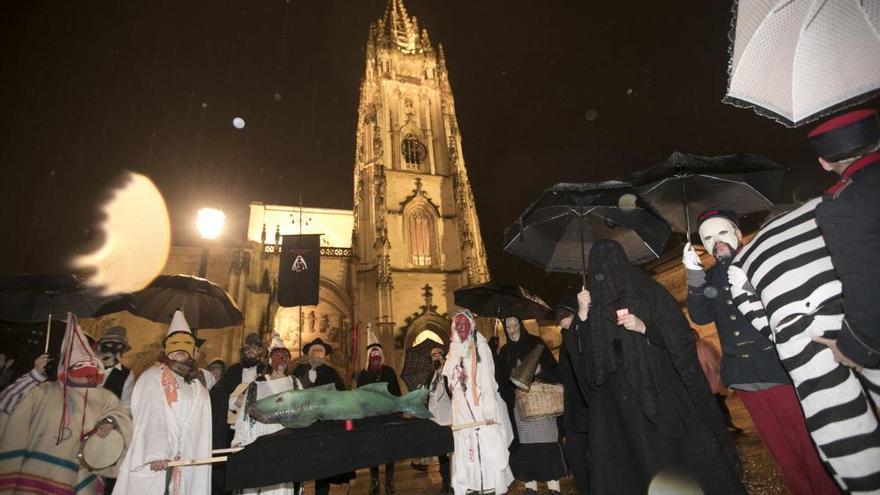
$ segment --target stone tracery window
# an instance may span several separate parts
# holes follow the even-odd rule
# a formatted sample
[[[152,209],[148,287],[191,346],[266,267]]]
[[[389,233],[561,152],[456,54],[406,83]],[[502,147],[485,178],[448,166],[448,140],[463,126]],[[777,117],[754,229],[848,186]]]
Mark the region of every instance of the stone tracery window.
[[[412,134],[407,134],[404,138],[401,144],[401,151],[404,163],[404,168],[411,170],[418,170],[427,157],[427,149],[417,137]]]
[[[408,235],[410,256],[412,264],[418,267],[430,267],[433,263],[434,221],[434,213],[424,206],[419,206],[412,209],[406,218],[406,227],[408,231]]]

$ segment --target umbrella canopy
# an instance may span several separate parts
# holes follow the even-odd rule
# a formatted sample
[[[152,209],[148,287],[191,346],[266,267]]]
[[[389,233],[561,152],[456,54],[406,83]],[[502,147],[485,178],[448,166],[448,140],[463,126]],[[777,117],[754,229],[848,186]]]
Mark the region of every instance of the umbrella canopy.
[[[828,114],[876,95],[880,87],[880,9],[876,0],[738,0],[735,24],[730,37],[732,42],[728,89],[724,101],[737,106],[752,107],[760,114],[773,118],[790,127],[813,121]]]
[[[645,170],[631,175],[628,180],[638,188],[643,198],[662,216],[671,224],[674,231],[688,234],[698,227],[691,220],[708,208],[718,207],[732,210],[741,216],[769,209],[773,204],[770,198],[775,198],[784,174],[784,167],[765,157],[753,154],[738,154],[715,157],[707,157],[674,152],[668,159]]]
[[[548,272],[584,273],[591,246],[598,239],[616,240],[622,245],[631,263],[641,263],[658,257],[670,233],[669,225],[654,213],[631,185],[619,181],[609,181],[600,183],[559,183],[548,189],[522,214],[517,222],[505,230],[504,250],[542,268]]]
[[[430,339],[426,339],[420,343],[407,349],[405,353],[404,365],[400,374],[401,379],[410,391],[425,385],[429,377],[433,375],[434,371],[432,364],[431,353],[432,349],[437,348],[446,348],[443,344]]]
[[[543,319],[550,311],[550,307],[538,296],[519,286],[513,285],[501,285],[494,282],[489,282],[483,284],[461,288],[454,291],[454,297],[456,305],[470,310],[479,316],[503,318],[514,316],[524,320],[529,319]]]
[[[134,314],[158,323],[170,323],[175,309],[182,309],[188,322],[192,327],[201,329],[220,328],[241,324],[243,320],[242,313],[226,291],[216,284],[206,279],[186,275],[179,274],[175,275],[160,275],[145,289],[136,293]]]
[[[82,279],[72,274],[45,275],[41,274],[20,274],[0,283],[0,320],[21,323],[47,322],[54,315],[65,315],[69,312],[82,318],[97,317],[116,312],[134,309],[133,299],[130,294],[102,295],[83,283]]]

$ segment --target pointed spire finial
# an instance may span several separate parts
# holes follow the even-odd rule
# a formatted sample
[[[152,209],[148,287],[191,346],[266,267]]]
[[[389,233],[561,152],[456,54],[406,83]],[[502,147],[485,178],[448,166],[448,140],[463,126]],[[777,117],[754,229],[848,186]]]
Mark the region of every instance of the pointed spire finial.
[[[389,37],[403,53],[416,53],[418,46],[418,42],[419,32],[416,18],[409,16],[402,0],[389,0],[388,6],[383,20],[384,27],[387,29]]]

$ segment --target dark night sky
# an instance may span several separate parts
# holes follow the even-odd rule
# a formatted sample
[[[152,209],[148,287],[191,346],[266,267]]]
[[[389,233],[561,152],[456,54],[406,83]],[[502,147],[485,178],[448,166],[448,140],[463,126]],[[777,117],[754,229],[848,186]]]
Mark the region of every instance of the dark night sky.
[[[0,224],[4,237],[0,273],[61,271],[70,255],[95,246],[97,213],[103,192],[124,168],[148,174],[164,193],[172,211],[176,244],[192,242],[194,211],[203,205],[218,205],[233,221],[228,238],[242,238],[250,200],[294,205],[299,194],[307,206],[351,208],[357,100],[368,25],[383,14],[386,0],[145,0],[64,2],[36,0],[0,5],[0,110],[0,166],[2,170]],[[807,129],[788,129],[751,111],[723,105],[731,2],[682,0],[627,2],[540,1],[406,0],[407,7],[429,31],[433,42],[444,44],[463,138],[463,147],[494,278],[521,283],[551,297],[559,290],[554,279],[501,251],[502,231],[542,189],[556,182],[603,180],[659,162],[674,150],[711,155],[747,151],[765,154],[791,168],[784,189],[816,190],[833,179],[820,170],[803,137]],[[236,115],[246,119],[246,129],[236,130],[230,123]]]

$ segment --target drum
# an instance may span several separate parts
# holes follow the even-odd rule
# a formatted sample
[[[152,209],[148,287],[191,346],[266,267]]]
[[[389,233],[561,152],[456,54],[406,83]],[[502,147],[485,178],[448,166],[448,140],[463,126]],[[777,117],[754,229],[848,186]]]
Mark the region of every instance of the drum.
[[[87,434],[83,439],[77,457],[82,465],[91,471],[98,471],[112,466],[119,461],[123,454],[125,449],[125,442],[121,433],[114,428],[106,437],[102,438],[98,437],[95,430]]]

